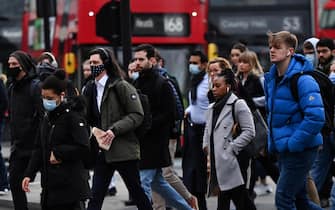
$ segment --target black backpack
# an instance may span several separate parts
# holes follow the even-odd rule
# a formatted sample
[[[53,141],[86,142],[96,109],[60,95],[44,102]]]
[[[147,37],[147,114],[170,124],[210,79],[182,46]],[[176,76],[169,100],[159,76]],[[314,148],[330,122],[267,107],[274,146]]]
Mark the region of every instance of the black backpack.
[[[305,74],[310,75],[315,79],[319,86],[321,95],[323,102],[325,113],[326,121],[324,127],[322,128],[322,132],[328,134],[333,130],[334,126],[333,120],[334,118],[334,86],[326,74],[318,70],[312,70],[314,71],[309,71],[305,72],[303,71],[292,76],[290,80],[290,86],[292,95],[295,101],[299,101],[297,84],[300,76]]]
[[[148,96],[142,93],[141,92],[138,88],[137,91],[143,110],[144,114],[144,115],[142,123],[135,129],[135,133],[138,138],[139,139],[140,139],[151,129],[152,123],[152,115],[149,101]],[[118,86],[116,84],[115,89],[115,91],[117,98],[121,99],[120,98],[120,96],[116,87]],[[122,100],[118,100],[120,101]]]
[[[142,93],[141,92],[138,88],[137,90],[137,94],[138,93],[141,104],[143,109],[144,115],[143,120],[140,126],[136,128],[135,132],[136,136],[140,139],[151,129],[152,123],[152,117],[150,105],[149,101],[148,96]]]

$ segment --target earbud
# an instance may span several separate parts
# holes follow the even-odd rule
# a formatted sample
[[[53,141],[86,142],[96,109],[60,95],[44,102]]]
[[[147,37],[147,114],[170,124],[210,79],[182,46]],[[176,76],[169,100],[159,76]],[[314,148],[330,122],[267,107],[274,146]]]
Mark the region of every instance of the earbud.
[[[287,57],[291,56],[290,55],[290,52],[288,52]]]

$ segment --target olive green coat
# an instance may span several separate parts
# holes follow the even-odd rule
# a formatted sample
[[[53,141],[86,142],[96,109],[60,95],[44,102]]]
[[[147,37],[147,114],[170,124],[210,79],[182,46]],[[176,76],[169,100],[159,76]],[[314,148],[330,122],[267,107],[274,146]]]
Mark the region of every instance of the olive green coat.
[[[115,133],[115,137],[109,150],[104,152],[105,154],[106,162],[111,162],[133,160],[140,159],[140,149],[139,142],[134,132],[135,128],[139,126],[142,122],[144,114],[139,97],[135,88],[130,84],[124,80],[119,79],[113,80],[109,78],[106,84],[103,95],[100,108],[101,118],[101,128],[104,130],[110,129]]]

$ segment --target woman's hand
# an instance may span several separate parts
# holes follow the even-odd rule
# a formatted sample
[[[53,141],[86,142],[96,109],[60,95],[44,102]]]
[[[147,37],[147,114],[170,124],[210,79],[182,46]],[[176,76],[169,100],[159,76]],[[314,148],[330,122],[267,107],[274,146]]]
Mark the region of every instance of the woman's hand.
[[[25,177],[22,182],[22,190],[25,192],[30,192],[29,186],[30,180],[30,178],[29,177]]]

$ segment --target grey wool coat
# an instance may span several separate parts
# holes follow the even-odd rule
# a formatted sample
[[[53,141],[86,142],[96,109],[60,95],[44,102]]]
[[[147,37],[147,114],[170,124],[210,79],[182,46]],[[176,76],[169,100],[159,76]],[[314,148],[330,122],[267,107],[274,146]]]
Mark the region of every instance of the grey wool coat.
[[[203,148],[208,148],[209,153],[214,152],[215,161],[215,167],[211,166],[211,170],[216,170],[217,178],[220,191],[224,191],[232,189],[245,183],[242,176],[237,158],[238,153],[255,137],[255,128],[252,113],[244,100],[238,98],[233,93],[229,98],[221,111],[216,123],[214,130],[212,130],[213,110],[214,103],[209,105],[207,116],[206,126],[204,134],[203,144]],[[234,124],[234,120],[232,114],[232,105],[236,99],[239,99],[235,102],[235,120],[238,122],[242,132],[234,139],[232,129]],[[214,151],[210,150],[210,136],[213,131],[214,147]],[[213,192],[214,189],[209,189],[209,193]],[[210,183],[208,186],[212,186]]]

